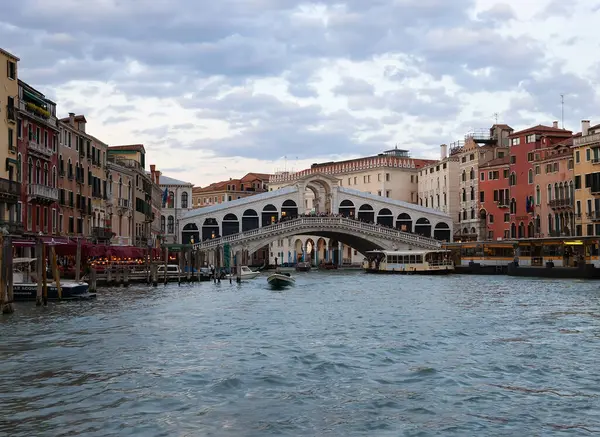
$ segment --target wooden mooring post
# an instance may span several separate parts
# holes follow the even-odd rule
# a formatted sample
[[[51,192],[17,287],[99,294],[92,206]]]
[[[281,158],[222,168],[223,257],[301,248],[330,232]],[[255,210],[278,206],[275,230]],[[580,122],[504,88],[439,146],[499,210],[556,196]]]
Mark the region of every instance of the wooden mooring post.
[[[38,240],[35,247],[36,267],[36,281],[37,285],[36,298],[36,306],[41,306],[43,303],[43,284],[42,279],[43,261],[42,256],[43,244],[41,240]]]
[[[75,280],[76,282],[80,282],[81,259],[81,239],[78,238],[77,242],[76,255],[75,276]]]
[[[62,299],[62,289],[60,283],[60,276],[58,268],[55,246],[51,246],[51,259],[53,278],[56,284],[58,296],[59,299]]]
[[[177,280],[179,287],[181,284],[181,274],[183,266],[183,260],[184,252],[182,251],[181,250],[178,254],[178,263]]]
[[[0,309],[3,314],[12,314],[14,310],[13,302],[14,298],[12,291],[12,243],[9,237],[4,238],[4,235],[0,235],[0,266],[3,266],[0,270]]]
[[[152,279],[152,284],[155,288],[158,284],[158,266],[156,263],[152,263],[150,266],[151,273]]]
[[[125,287],[129,287],[129,281],[130,271],[129,267],[125,267],[123,273],[123,286]]]
[[[188,249],[186,252],[186,268],[187,278],[186,278],[188,283],[191,282],[192,276],[193,265],[191,261],[192,252]]]
[[[167,247],[165,247],[164,250],[164,284],[167,285],[168,281],[168,267],[169,251]]]
[[[89,292],[96,292],[97,290],[97,272],[95,268],[91,268],[90,272],[89,289],[88,287]]]
[[[41,272],[43,291],[43,303],[46,307],[48,303],[48,294],[47,271],[47,263],[46,246],[42,241],[42,254],[41,258],[42,262],[41,268]]]

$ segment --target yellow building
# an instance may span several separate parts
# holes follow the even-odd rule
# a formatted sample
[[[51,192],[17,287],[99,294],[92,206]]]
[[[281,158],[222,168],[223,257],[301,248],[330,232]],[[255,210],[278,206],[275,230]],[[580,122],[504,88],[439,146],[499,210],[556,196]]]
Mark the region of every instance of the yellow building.
[[[5,51],[0,48],[0,62],[2,66],[6,65],[6,69],[0,67],[0,202],[0,227],[4,227],[12,234],[22,232],[20,205],[18,201],[21,193],[20,172],[20,166],[17,160],[17,102],[19,90],[18,85],[18,67],[19,58]]]
[[[590,120],[583,120],[581,136],[576,136],[573,140],[574,168],[575,204],[575,235],[580,236],[600,236],[600,124],[590,127]]]

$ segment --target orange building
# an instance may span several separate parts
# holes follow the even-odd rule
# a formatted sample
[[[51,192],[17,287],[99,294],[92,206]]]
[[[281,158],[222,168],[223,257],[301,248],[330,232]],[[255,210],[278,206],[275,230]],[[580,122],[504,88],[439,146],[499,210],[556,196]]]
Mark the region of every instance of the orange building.
[[[568,236],[575,235],[575,218],[576,214],[574,202],[574,162],[572,150],[573,136],[535,153],[534,171],[536,222],[536,237]]]
[[[509,169],[510,157],[508,155],[491,160],[479,167],[479,197],[478,202],[479,218],[482,224],[485,228],[485,233],[482,232],[482,239],[487,240],[493,240],[509,238],[510,234],[509,193]]]
[[[214,183],[202,188],[200,187],[194,187],[192,191],[192,204],[193,208],[199,208],[213,205],[244,198],[256,194],[266,192],[268,189],[269,174],[253,173],[249,173],[240,179],[231,179]]]

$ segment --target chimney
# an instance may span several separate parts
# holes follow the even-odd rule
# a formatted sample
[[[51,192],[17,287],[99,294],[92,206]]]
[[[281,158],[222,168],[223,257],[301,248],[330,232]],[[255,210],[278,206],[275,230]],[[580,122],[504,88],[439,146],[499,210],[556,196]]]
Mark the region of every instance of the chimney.
[[[160,171],[156,171],[156,184],[159,185],[160,185],[160,179],[161,173]]]
[[[443,145],[440,145],[441,160],[445,159],[447,156],[447,147],[449,147],[445,144],[441,144]]]
[[[73,128],[75,125],[75,113],[70,112],[69,115],[69,123]]]
[[[558,128],[558,121],[553,121],[553,126],[551,127],[555,128]]]
[[[582,136],[585,136],[589,134],[590,122],[590,120],[582,120],[581,122],[581,126]]]

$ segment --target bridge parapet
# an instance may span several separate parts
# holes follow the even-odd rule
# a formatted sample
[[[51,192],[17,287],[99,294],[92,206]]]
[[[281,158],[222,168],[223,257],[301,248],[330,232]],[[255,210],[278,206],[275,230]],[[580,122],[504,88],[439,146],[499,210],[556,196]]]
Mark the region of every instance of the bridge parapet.
[[[375,224],[371,224],[352,219],[341,217],[301,217],[290,220],[219,238],[210,239],[194,245],[195,250],[210,250],[226,243],[237,246],[245,245],[259,240],[266,241],[279,236],[290,236],[308,232],[315,235],[319,232],[339,233],[353,235],[367,240],[374,237],[380,241],[388,241],[390,244],[400,242],[412,247],[418,247],[428,249],[437,249],[441,247],[441,241],[434,239]],[[374,246],[381,246],[381,244],[374,244]]]

